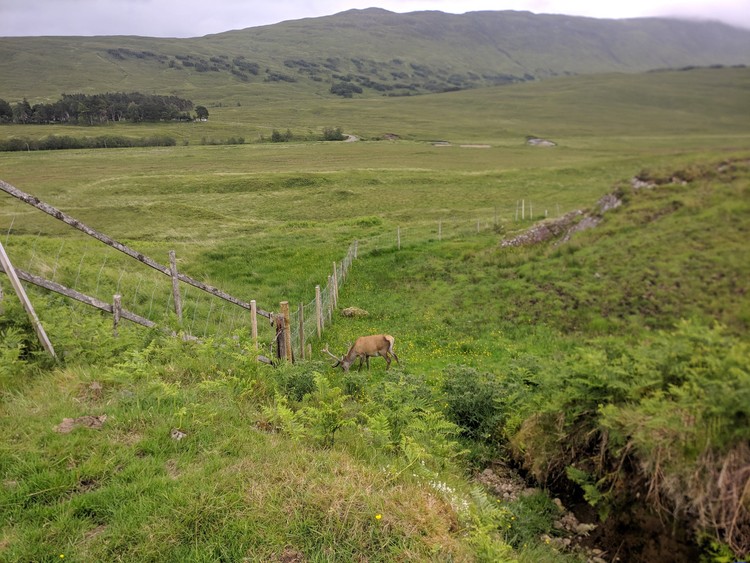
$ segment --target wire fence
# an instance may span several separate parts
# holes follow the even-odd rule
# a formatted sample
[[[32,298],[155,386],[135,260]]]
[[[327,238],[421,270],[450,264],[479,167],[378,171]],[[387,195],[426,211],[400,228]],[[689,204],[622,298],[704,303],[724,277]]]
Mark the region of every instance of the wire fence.
[[[465,239],[488,233],[500,235],[506,226],[521,229],[550,216],[550,207],[538,206],[535,214],[533,201],[520,199],[516,201],[514,206],[505,206],[502,215],[498,206],[469,212],[464,211],[462,217],[445,219],[398,227],[373,236],[358,239],[352,243],[342,261],[335,264],[326,284],[316,288],[316,298],[290,312],[289,320],[294,357],[309,358],[310,351],[309,342],[321,334],[326,325],[331,323],[338,304],[338,292],[347,278],[353,261],[360,255],[381,251],[395,250],[426,243]],[[553,210],[556,215],[560,215],[560,208],[557,204]]]
[[[304,358],[309,357],[309,352],[306,348],[305,343],[321,335],[326,326],[333,321],[333,315],[338,303],[338,294],[350,271],[353,262],[356,258],[358,250],[358,241],[354,241],[349,247],[343,260],[332,265],[332,272],[324,286],[316,286],[316,294],[314,299],[306,304],[301,304],[296,311],[290,311],[290,326],[292,347],[297,357]]]
[[[281,357],[279,327],[277,322],[275,337],[271,327],[276,315],[261,310],[272,322],[258,324],[253,310],[255,302],[245,303],[203,283],[177,273],[174,252],[169,252],[173,261],[171,270],[111,239],[87,228],[74,220],[66,221],[85,233],[129,255],[124,255],[98,245],[43,236],[41,231],[35,234],[13,232],[17,220],[14,214],[4,235],[5,244],[13,247],[14,269],[21,271],[28,281],[43,280],[48,288],[59,285],[73,294],[81,295],[105,311],[115,313],[114,296],[129,315],[148,321],[139,324],[175,327],[193,337],[202,338],[232,336],[243,330],[251,334],[261,348],[268,346],[271,356]],[[327,280],[315,287],[315,297],[290,311],[282,324],[288,326],[290,351],[287,356],[302,359],[310,356],[310,342],[321,337],[326,326],[333,322],[338,303],[338,295],[350,272],[353,261],[360,255],[432,242],[454,240],[488,233],[499,234],[507,222],[518,222],[520,227],[534,219],[531,204],[520,200],[516,203],[515,216],[499,218],[497,208],[474,211],[475,218],[467,219],[465,210],[462,217],[402,226],[352,242],[342,260],[333,263]],[[134,269],[132,257],[152,267]],[[47,205],[34,198],[32,205],[38,207]],[[94,304],[80,298],[87,305]],[[71,307],[85,307],[83,303]]]
[[[15,215],[4,237],[6,244],[12,242],[19,252],[13,252],[13,264],[2,246],[2,268],[7,274],[31,318],[37,316],[18,281],[25,281],[112,314],[115,335],[121,318],[149,327],[159,326],[174,333],[181,332],[184,337],[195,338],[195,331],[203,336],[233,333],[240,327],[249,326],[253,339],[259,341],[257,316],[271,317],[271,313],[258,307],[254,301],[246,302],[230,295],[218,288],[179,272],[175,252],[169,251],[169,267],[115,240],[9,184],[0,180],[0,189],[19,200],[53,217],[103,245],[78,244],[78,240],[66,250],[66,241],[43,236],[41,231],[35,235],[13,234]],[[27,269],[19,268],[21,262]],[[132,292],[125,291],[134,287]]]

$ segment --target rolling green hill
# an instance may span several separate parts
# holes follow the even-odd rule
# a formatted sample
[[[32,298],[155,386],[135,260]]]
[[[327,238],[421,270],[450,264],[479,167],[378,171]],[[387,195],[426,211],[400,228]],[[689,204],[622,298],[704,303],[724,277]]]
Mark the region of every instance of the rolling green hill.
[[[602,20],[566,16],[536,15],[525,12],[473,12],[458,16],[433,11],[398,14],[372,8],[189,39],[163,39],[129,36],[0,38],[0,98],[15,102],[25,96],[31,101],[55,98],[62,93],[136,90],[193,97],[224,98],[243,94],[275,96],[281,91],[331,96],[332,85],[345,95],[407,95],[512,83],[564,75],[609,72],[634,72],[671,67],[750,64],[750,32],[717,23],[660,19]]]

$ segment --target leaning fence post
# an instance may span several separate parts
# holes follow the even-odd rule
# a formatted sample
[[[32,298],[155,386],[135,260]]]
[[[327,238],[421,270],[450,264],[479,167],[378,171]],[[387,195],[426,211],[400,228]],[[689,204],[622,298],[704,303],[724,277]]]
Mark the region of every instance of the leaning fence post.
[[[255,348],[258,349],[258,336],[257,313],[257,305],[256,300],[250,300],[251,322],[251,335]]]
[[[169,253],[170,265],[170,269],[172,281],[172,287],[174,300],[175,312],[180,323],[182,323],[182,304],[180,295],[178,275],[176,261],[176,255],[174,250],[170,250]]]
[[[290,317],[289,304],[286,300],[280,303],[280,310],[282,314],[284,323],[284,333],[283,335],[287,362],[293,362],[293,355],[291,339],[291,322]]]
[[[304,322],[304,306],[301,302],[298,309],[299,323],[299,339],[300,353],[300,357],[303,361],[305,358],[305,345]]]
[[[122,313],[122,302],[120,293],[113,296],[113,335],[116,339],[119,335],[118,333],[119,325]]]
[[[56,357],[54,349],[23,287],[21,284],[17,274],[8,257],[1,242],[0,244],[0,264],[8,276],[11,284],[23,305],[30,319],[40,341],[45,349],[52,357]]]
[[[316,320],[317,334],[319,340],[322,336],[323,320],[322,302],[321,295],[321,290],[320,285],[316,285],[315,288]]]

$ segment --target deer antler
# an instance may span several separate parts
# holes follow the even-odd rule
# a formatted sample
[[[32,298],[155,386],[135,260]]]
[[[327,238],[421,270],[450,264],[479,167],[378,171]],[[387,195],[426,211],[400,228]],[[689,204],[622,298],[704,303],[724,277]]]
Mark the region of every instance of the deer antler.
[[[333,358],[337,362],[331,367],[336,367],[342,361],[343,357],[341,358],[338,357],[331,353],[328,348],[328,344],[326,344],[326,346],[320,351],[324,352]]]

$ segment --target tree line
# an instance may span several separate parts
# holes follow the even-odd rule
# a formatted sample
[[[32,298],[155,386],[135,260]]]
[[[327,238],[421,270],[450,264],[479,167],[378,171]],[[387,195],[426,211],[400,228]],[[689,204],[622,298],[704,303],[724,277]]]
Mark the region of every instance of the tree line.
[[[89,95],[85,94],[65,94],[56,102],[31,105],[26,98],[13,105],[0,98],[0,123],[31,124],[65,123],[83,125],[94,125],[120,121],[139,122],[180,121],[190,121],[194,119],[189,113],[194,107],[192,101],[174,96],[134,93],[110,93]],[[203,106],[197,106],[195,118],[205,120],[208,116],[208,110]]]

